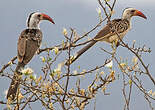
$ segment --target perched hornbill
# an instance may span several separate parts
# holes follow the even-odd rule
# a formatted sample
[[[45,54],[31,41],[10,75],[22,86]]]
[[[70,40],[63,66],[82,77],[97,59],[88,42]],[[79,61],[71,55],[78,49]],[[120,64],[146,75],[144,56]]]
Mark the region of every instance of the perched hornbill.
[[[20,35],[18,40],[17,51],[18,52],[17,55],[18,63],[16,68],[14,74],[12,81],[7,94],[7,99],[10,98],[13,100],[15,99],[16,93],[20,83],[20,77],[21,71],[24,67],[25,65],[29,63],[29,62],[35,54],[36,52],[39,48],[41,44],[42,40],[42,33],[39,27],[39,23],[43,20],[47,20],[55,24],[53,20],[47,15],[43,13],[38,12],[34,12],[30,14],[27,20],[27,29],[23,30]]]
[[[144,18],[147,19],[145,15],[141,12],[137,10],[134,8],[127,8],[123,11],[122,18],[120,19],[115,19],[107,23],[98,33],[92,40],[90,43],[80,50],[69,60],[67,60],[65,64],[67,65],[71,64],[77,59],[86,51],[93,46],[96,42],[100,41],[104,41],[110,43],[114,42],[115,41],[119,41],[119,38],[120,36],[120,39],[124,39],[123,38],[127,32],[131,29],[131,18],[134,16],[139,16]],[[119,35],[119,37],[117,36]]]

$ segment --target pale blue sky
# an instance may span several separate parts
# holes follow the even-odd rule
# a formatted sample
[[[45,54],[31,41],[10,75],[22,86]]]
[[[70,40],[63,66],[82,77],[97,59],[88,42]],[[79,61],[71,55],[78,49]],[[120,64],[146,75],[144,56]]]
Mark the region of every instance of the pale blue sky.
[[[47,14],[53,18],[56,24],[57,25],[52,25],[46,21],[41,23],[40,27],[44,34],[43,43],[47,43],[48,46],[52,46],[61,43],[64,38],[62,34],[62,30],[64,27],[68,29],[71,27],[76,29],[80,36],[84,31],[88,31],[94,26],[95,26],[98,21],[98,16],[96,10],[98,6],[97,0],[0,0],[0,11],[1,15],[0,22],[0,31],[1,35],[0,46],[0,68],[9,61],[12,57],[16,55],[16,51],[17,41],[19,35],[22,30],[26,28],[26,21],[28,14],[34,11],[38,11],[43,12]],[[155,78],[155,70],[154,66],[155,64],[154,60],[155,56],[155,42],[154,44],[155,39],[154,35],[155,29],[154,27],[155,23],[155,0],[117,0],[120,1],[116,3],[115,9],[116,13],[114,14],[113,18],[121,17],[123,9],[127,7],[132,7],[136,8],[141,11],[146,15],[148,19],[146,20],[139,17],[134,17],[132,20],[132,30],[125,36],[124,41],[130,44],[134,40],[136,40],[137,45],[141,46],[144,44],[152,49],[152,53],[144,55],[145,62],[150,64],[150,70]],[[104,110],[121,110],[123,107],[123,100],[121,97],[121,92],[122,86],[118,79],[111,86],[108,91],[111,91],[111,96],[104,96],[102,93],[97,96],[97,110],[100,110],[104,108]],[[109,44],[102,43],[98,43],[81,57],[81,58],[74,63],[73,68],[76,68],[79,63],[83,68],[88,69],[97,65],[101,65],[108,56],[108,55],[101,51],[99,47],[110,48]],[[131,110],[148,110],[148,106],[145,102],[142,94],[134,90],[133,95],[131,101],[132,101],[131,106]],[[0,78],[0,100],[4,98],[4,91],[9,87],[10,80],[6,79]],[[35,56],[31,62],[28,64],[37,74],[40,70],[37,69],[42,65],[35,65],[40,63],[39,58],[42,54],[38,56]],[[127,52],[129,51],[120,47],[117,49],[117,54],[125,58],[131,58],[132,54]],[[145,82],[145,86],[148,90],[151,89],[155,90],[153,87],[151,82],[146,77]],[[92,37],[98,32],[96,31],[89,36]],[[65,59],[63,58],[57,61],[62,61]],[[34,109],[37,109],[37,106],[33,106]],[[87,109],[92,110],[89,106]],[[134,100],[134,95],[136,97]],[[90,106],[93,107],[93,105]]]

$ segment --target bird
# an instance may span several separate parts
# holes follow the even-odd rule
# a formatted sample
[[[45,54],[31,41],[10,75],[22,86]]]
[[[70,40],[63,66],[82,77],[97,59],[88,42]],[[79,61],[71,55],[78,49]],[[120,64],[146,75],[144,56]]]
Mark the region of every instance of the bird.
[[[38,50],[41,44],[43,35],[42,36],[42,31],[40,30],[39,25],[42,20],[47,20],[54,24],[56,24],[55,23],[51,17],[43,13],[39,12],[33,12],[28,16],[27,21],[27,28],[22,31],[18,39],[17,48],[17,56],[18,62],[16,67],[14,73],[12,80],[12,81],[8,90],[7,97],[7,99],[14,100],[16,96],[18,87],[19,87],[21,78],[21,73],[22,69],[24,69],[25,65],[28,64]]]
[[[107,23],[96,35],[89,43],[90,44],[88,44],[80,50],[73,56],[65,62],[65,65],[69,65],[73,63],[75,61],[85,52],[95,44],[99,41],[103,41],[109,43],[117,42],[116,46],[118,46],[119,42],[119,39],[123,39],[123,38],[126,34],[131,28],[131,18],[134,16],[139,16],[145,19],[147,19],[147,17],[140,11],[134,8],[130,8],[132,7],[128,8],[125,8],[122,15],[121,19],[114,19],[108,22]]]

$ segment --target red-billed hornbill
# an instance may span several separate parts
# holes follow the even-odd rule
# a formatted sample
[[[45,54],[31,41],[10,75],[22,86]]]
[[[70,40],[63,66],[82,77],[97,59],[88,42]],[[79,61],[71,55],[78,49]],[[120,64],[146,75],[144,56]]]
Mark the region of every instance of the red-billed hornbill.
[[[116,42],[119,41],[119,36],[121,40],[122,38],[123,40],[123,38],[126,34],[131,28],[131,18],[134,16],[139,16],[144,18],[147,19],[145,15],[141,12],[137,10],[134,8],[127,8],[123,11],[122,18],[120,19],[115,19],[109,22],[103,27],[101,31],[99,31],[97,35],[93,38],[91,42],[79,51],[69,60],[67,60],[65,64],[67,65],[71,64],[86,51],[91,47],[97,42],[100,41],[104,41],[108,43]]]
[[[34,12],[30,14],[27,20],[27,29],[23,30],[20,35],[18,40],[17,51],[18,52],[17,55],[18,63],[16,68],[14,74],[12,81],[7,94],[7,100],[10,96],[11,100],[14,100],[18,88],[20,83],[20,77],[21,71],[24,67],[25,65],[29,63],[29,62],[35,54],[36,52],[39,48],[41,44],[42,40],[42,33],[39,27],[39,23],[43,20],[47,20],[55,24],[53,20],[47,15],[43,13],[38,12]]]

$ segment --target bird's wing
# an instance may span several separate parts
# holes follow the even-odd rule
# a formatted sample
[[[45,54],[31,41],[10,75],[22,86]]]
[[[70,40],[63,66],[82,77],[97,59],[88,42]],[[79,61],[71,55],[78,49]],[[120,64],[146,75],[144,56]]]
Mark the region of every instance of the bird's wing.
[[[25,34],[25,30],[24,30],[19,37],[17,46],[18,56],[17,54],[18,60],[18,62],[22,62],[25,54],[26,42],[26,38],[24,32]]]
[[[40,46],[42,38],[42,32],[39,30],[29,30],[28,33],[26,29],[21,35],[19,39],[20,39],[18,42],[18,58],[19,62],[24,62],[22,63],[27,64],[32,58],[33,57]]]
[[[109,25],[107,25],[103,27],[101,31],[100,30],[94,38],[94,40],[99,41],[104,39],[106,35],[107,36],[110,36],[114,34],[114,32],[113,34]]]
[[[129,22],[126,20],[119,19],[115,19],[110,22],[104,27],[103,28],[100,32],[99,30],[99,32],[94,38],[94,40],[101,41],[99,40],[103,40],[108,41],[110,39],[108,38],[116,34],[115,33],[116,30],[118,34],[125,32],[129,27]]]

